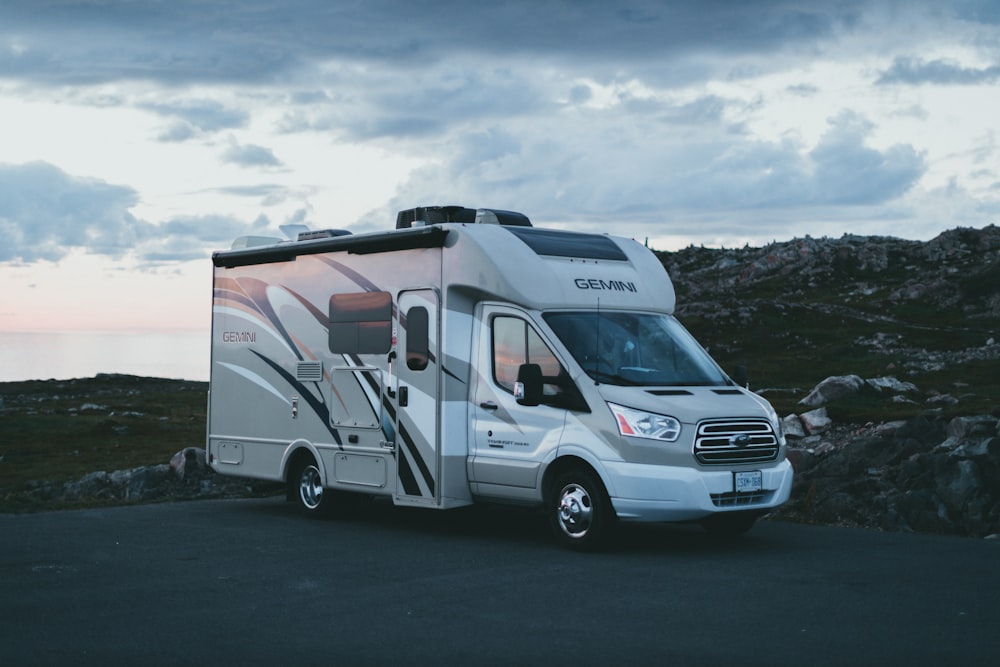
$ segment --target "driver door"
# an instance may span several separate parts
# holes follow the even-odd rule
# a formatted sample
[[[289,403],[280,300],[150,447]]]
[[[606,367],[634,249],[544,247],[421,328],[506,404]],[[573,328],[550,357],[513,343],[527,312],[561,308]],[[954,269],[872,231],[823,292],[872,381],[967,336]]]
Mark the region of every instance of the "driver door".
[[[514,387],[519,367],[525,363],[540,364],[543,376],[554,378],[562,373],[562,365],[525,314],[513,308],[497,305],[485,305],[482,312],[477,359],[477,384],[473,395],[474,439],[470,470],[471,479],[482,494],[509,495],[503,489],[536,488],[542,462],[559,444],[566,418],[566,409],[547,405],[525,406],[518,404],[514,396]],[[551,394],[562,390],[554,385],[545,385],[543,393]]]

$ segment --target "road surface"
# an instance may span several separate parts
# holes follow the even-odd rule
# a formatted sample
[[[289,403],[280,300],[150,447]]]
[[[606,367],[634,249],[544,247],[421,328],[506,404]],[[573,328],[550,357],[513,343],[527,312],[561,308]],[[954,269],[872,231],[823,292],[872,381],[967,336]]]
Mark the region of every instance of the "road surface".
[[[615,548],[606,554],[580,554],[562,550],[551,541],[543,521],[535,512],[487,507],[438,512],[373,504],[346,520],[309,521],[279,498],[177,503],[0,517],[0,663],[6,667],[49,664],[402,665],[859,665],[1000,664],[1000,542],[763,522],[737,542],[716,542],[697,528],[643,527],[624,530]]]

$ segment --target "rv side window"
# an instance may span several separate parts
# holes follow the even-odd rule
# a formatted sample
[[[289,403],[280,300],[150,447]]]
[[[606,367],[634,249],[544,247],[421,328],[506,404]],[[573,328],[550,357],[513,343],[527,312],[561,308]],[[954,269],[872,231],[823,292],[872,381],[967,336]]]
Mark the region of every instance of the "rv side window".
[[[390,292],[360,292],[356,293],[335,294],[330,297],[329,312],[329,350],[335,354],[372,354],[387,353],[391,346],[392,316],[392,304]]]
[[[512,317],[499,316],[493,319],[493,371],[494,379],[499,386],[512,393],[520,365],[527,363],[539,364],[544,378],[554,380],[563,373],[562,366],[548,347],[526,321]],[[544,394],[550,396],[560,393],[562,388],[553,383],[546,383],[543,388]]]
[[[429,321],[427,308],[421,306],[416,306],[409,309],[406,314],[406,363],[409,370],[418,371],[426,369],[429,361]]]

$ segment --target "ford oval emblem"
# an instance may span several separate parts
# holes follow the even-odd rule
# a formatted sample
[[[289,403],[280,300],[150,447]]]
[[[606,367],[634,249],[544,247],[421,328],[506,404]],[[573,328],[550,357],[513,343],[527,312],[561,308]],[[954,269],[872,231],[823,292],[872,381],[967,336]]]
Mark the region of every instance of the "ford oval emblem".
[[[751,444],[751,439],[750,435],[746,434],[733,434],[729,439],[729,444],[734,447],[741,448],[745,448]]]

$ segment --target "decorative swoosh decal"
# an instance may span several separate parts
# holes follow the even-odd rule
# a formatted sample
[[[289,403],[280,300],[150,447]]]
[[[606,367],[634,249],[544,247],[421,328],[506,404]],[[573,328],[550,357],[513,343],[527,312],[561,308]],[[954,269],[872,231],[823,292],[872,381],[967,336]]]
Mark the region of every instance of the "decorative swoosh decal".
[[[297,389],[301,397],[313,410],[321,419],[322,422],[333,438],[334,442],[342,448],[343,444],[340,437],[338,430],[331,426],[330,417],[328,407],[313,395],[312,392],[307,390],[304,384],[299,381],[275,362],[269,359],[255,350],[249,351],[267,364],[293,387]]]
[[[216,362],[217,364],[234,372],[272,394],[285,403],[290,406],[291,402],[263,377],[256,373],[245,368],[226,362]]]
[[[250,277],[220,278],[215,283],[214,298],[218,304],[216,308],[243,312],[244,317],[257,315],[262,326],[271,330],[271,334],[285,343],[291,353],[300,361],[315,358],[305,345],[301,346],[282,321],[268,291],[277,288],[294,299],[322,327],[329,330],[329,314],[298,292],[285,285],[271,285],[259,279]],[[421,486],[426,486],[433,498],[435,492],[435,481],[433,473],[421,455],[411,435],[401,426],[398,435],[395,430],[396,420],[395,407],[387,395],[382,394],[380,382],[369,373],[352,374],[375,411],[381,398],[381,427],[386,440],[397,443],[399,454],[396,458],[399,479],[407,496],[422,496]],[[276,362],[251,348],[252,353],[265,363],[296,391],[320,419],[339,447],[343,445],[338,429],[333,427],[329,408],[321,388],[318,397],[306,385],[315,385],[319,388],[319,382],[302,382]],[[357,271],[329,257],[318,255],[312,257],[331,268],[367,292],[383,291],[380,287]],[[247,379],[290,405],[290,401],[272,384],[258,374],[234,364],[219,362],[223,366]],[[402,329],[406,329],[406,315],[398,311],[397,302],[392,301],[392,315]],[[358,357],[353,355],[344,359],[357,366],[365,366]],[[463,380],[443,368],[446,374],[456,380]],[[326,375],[332,389],[336,394],[331,375]],[[434,353],[430,353],[430,362],[437,363]]]

